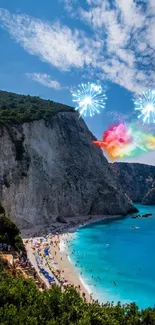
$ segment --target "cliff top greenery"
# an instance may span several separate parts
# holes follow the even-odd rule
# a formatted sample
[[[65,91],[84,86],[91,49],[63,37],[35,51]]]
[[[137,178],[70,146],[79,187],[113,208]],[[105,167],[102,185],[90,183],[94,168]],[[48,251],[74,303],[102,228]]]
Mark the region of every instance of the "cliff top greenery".
[[[60,112],[73,112],[74,110],[72,107],[58,103],[56,103],[50,100],[45,100],[38,97],[33,97],[29,95],[21,95],[4,91],[0,91],[0,124],[10,124],[17,123],[17,124],[25,122],[29,122],[34,120],[47,119],[51,117]]]
[[[140,311],[134,303],[126,305],[117,304],[116,306],[107,303],[107,304],[101,306],[96,302],[89,304],[81,298],[79,294],[71,287],[65,289],[62,293],[59,287],[53,287],[52,289],[43,291],[44,292],[39,291],[34,282],[30,278],[29,280],[25,279],[16,272],[16,270],[12,270],[8,267],[7,263],[0,259],[0,325],[79,325],[155,325],[155,309],[150,308]]]

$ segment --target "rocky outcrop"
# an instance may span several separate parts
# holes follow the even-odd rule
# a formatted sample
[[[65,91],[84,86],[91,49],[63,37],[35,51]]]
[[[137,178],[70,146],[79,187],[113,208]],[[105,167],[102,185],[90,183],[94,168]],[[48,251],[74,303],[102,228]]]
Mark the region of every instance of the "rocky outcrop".
[[[142,202],[144,205],[155,205],[155,187],[153,188],[151,188],[147,193],[144,198]]]
[[[0,200],[5,210],[7,215],[15,221],[19,227],[35,227],[36,224],[47,225],[55,218],[60,215],[64,217],[70,216],[94,214],[119,214],[124,215],[135,210],[133,204],[117,183],[114,173],[106,159],[103,155],[101,149],[92,144],[93,136],[82,119],[74,112],[59,113],[47,121],[41,120],[31,122],[18,125],[1,126],[0,133]]]
[[[146,200],[143,200],[145,196],[150,189],[155,186],[155,166],[145,165],[146,164],[132,163],[124,163],[120,162],[122,163],[117,163],[111,164],[112,167],[114,171],[118,181],[122,187],[124,191],[130,198],[133,202],[139,202],[145,204]]]
[[[61,216],[57,216],[56,221],[61,223],[65,223],[66,225],[67,222],[64,217]]]

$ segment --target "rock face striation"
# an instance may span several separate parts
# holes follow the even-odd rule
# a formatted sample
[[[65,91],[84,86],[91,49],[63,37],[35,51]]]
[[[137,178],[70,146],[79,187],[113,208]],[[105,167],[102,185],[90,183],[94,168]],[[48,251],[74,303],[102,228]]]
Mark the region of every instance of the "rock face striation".
[[[93,136],[82,119],[74,112],[60,112],[48,120],[39,120],[17,125],[0,126],[0,202],[5,209],[6,213],[20,228],[24,227],[34,227],[38,224],[43,225],[49,225],[59,214],[63,217],[80,215],[119,214],[124,215],[136,211],[131,201],[123,191],[119,185],[112,169],[106,159],[103,155],[101,149],[92,144]]]
[[[155,185],[155,166],[145,165],[146,164],[132,163],[124,163],[120,162],[122,163],[117,163],[111,164],[112,167],[114,171],[118,181],[126,194],[128,195],[133,202],[139,202],[145,204],[150,204],[146,202],[151,202],[153,198],[152,194],[154,190],[152,189]],[[150,196],[146,194],[150,192]],[[150,203],[155,205],[155,201],[154,199],[154,203]],[[150,197],[150,201],[149,200]]]
[[[154,187],[150,189],[147,193],[143,199],[142,203],[145,205],[155,205],[155,187]]]

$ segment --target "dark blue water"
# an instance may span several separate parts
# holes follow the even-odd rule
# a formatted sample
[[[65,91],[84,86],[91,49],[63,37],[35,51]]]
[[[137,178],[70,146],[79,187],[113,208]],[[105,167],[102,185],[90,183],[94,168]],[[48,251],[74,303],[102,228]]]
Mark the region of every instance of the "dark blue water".
[[[136,302],[141,309],[149,306],[153,307],[155,303],[155,206],[144,206],[136,204],[141,214],[146,213],[153,213],[152,217],[140,219],[133,219],[130,214],[129,217],[112,220],[112,219],[101,221],[79,229],[75,234],[75,236],[70,245],[69,250],[71,259],[85,283],[89,286],[90,291],[93,293],[93,297],[101,302],[111,301],[131,302]],[[131,226],[136,226],[138,229],[131,229]]]

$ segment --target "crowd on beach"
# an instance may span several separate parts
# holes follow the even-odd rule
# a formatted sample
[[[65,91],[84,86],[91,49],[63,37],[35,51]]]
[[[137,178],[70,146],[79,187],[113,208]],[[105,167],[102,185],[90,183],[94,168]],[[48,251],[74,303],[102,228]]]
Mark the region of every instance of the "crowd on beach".
[[[67,224],[60,225],[51,232],[47,231],[36,233],[34,237],[26,240],[25,242],[26,250],[29,243],[30,248],[34,255],[39,274],[43,277],[48,281],[48,286],[59,285],[63,289],[65,286],[74,285],[83,296],[88,291],[82,287],[84,287],[79,278],[79,281],[74,281],[68,276],[66,279],[66,271],[64,267],[64,263],[67,258],[68,261],[68,249],[73,258],[75,266],[79,269],[79,273],[82,278],[84,274],[89,274],[89,278],[92,278],[91,285],[95,287],[99,284],[103,284],[104,281],[107,281],[110,270],[107,266],[105,270],[107,273],[107,277],[104,272],[104,277],[95,276],[95,271],[88,267],[85,267],[83,262],[86,256],[87,252],[82,254],[76,251],[73,246],[72,239],[73,233],[67,231],[73,227],[73,231],[79,227],[79,221],[75,222],[71,221],[71,223]],[[86,218],[88,219],[80,223],[80,225],[86,224],[88,222],[89,224],[91,218]],[[114,281],[110,281],[112,286],[116,287],[118,286],[117,281],[113,280]],[[61,250],[61,246],[63,240],[64,250],[62,254]],[[110,249],[109,244],[105,244],[105,249],[108,250]],[[92,293],[89,292],[89,297],[92,301]],[[121,276],[121,272],[117,274]]]
[[[25,241],[25,243],[26,249],[28,244],[30,244],[32,250],[36,260],[37,265],[39,270],[39,274],[44,276],[48,281],[50,286],[51,285],[58,285],[62,288],[73,284],[71,283],[65,279],[64,274],[64,270],[60,269],[55,259],[57,255],[60,250],[60,246],[61,236],[57,231],[55,235],[54,235],[50,233],[40,237],[38,237],[35,239],[31,238],[31,239]],[[61,261],[63,261],[63,257],[60,257]],[[80,291],[80,286],[78,288]],[[67,258],[67,253],[66,256]]]
[[[74,231],[81,226],[95,220],[91,217],[90,217],[80,222],[79,220],[67,222],[66,224],[58,223],[50,233],[49,229],[40,230],[36,233],[31,234],[32,238],[26,238],[24,242],[27,253],[31,251],[30,255],[27,257],[20,251],[20,263],[24,268],[28,267],[32,269],[32,273],[35,280],[40,279],[42,289],[56,285],[60,286],[63,290],[64,287],[73,285],[82,296],[89,296],[89,301],[93,301],[93,295],[90,291],[94,291],[96,290],[91,288],[100,285],[102,286],[104,282],[110,279],[108,273],[112,271],[107,267],[105,269],[106,272],[107,270],[107,276],[105,272],[103,277],[95,276],[95,270],[89,267],[89,262],[86,267],[84,261],[87,257],[88,252],[81,253],[74,249],[74,245],[72,240]],[[77,275],[78,281],[74,280],[74,276],[66,276],[68,269],[64,267],[65,263],[62,263],[68,260],[68,252],[69,250],[69,255],[73,257],[74,265],[78,268],[80,277]],[[90,281],[91,290],[86,289],[83,283],[83,277],[87,274],[88,276],[88,285]],[[112,281],[110,280],[112,286],[116,287],[116,291],[118,291],[119,284],[115,277]],[[10,245],[0,244],[0,250],[4,250],[10,251]],[[109,244],[105,244],[105,248],[107,251],[110,249]],[[64,248],[63,254],[61,251],[62,241]],[[141,269],[139,269],[137,274],[141,273]],[[115,230],[119,232],[119,227]],[[68,231],[72,229],[73,233]],[[117,274],[121,276],[120,272]],[[114,294],[118,294],[117,292]]]
[[[68,233],[68,225],[63,225],[62,227],[53,232],[47,232],[41,235],[41,232],[37,233],[35,237],[33,237],[24,240],[24,242],[27,252],[31,250],[31,253],[35,258],[36,265],[35,266],[37,271],[41,277],[45,280],[46,285],[48,280],[48,287],[55,285],[59,285],[62,289],[67,286],[74,286],[80,294],[88,300],[92,302],[92,295],[88,293],[86,289],[83,286],[78,276],[77,275],[78,281],[71,281],[74,280],[70,278],[68,273],[68,277],[66,280],[65,275],[68,270],[67,268],[68,266],[63,269],[63,262],[67,260],[69,265],[67,249],[65,252],[61,253],[61,249],[62,237],[67,246],[72,238],[72,233]],[[79,226],[74,223],[72,226],[73,227]],[[72,228],[73,231],[76,228]]]
[[[99,277],[94,277],[92,269],[85,268],[81,265],[84,258],[86,254],[79,255],[72,247],[72,243],[71,239],[73,235],[64,231],[68,228],[65,224],[60,231],[55,232],[55,234],[51,233],[47,233],[43,235],[38,236],[34,238],[27,239],[25,242],[26,249],[28,244],[30,244],[31,249],[35,258],[39,272],[39,274],[43,276],[48,280],[49,286],[55,285],[59,285],[62,289],[66,286],[73,285],[72,281],[65,280],[64,271],[56,261],[57,255],[61,255],[60,259],[63,263],[64,256],[68,257],[67,249],[74,256],[75,266],[80,269],[80,276],[82,276],[85,272],[90,273],[93,280],[95,286],[104,280]],[[85,292],[82,291],[82,286],[79,279],[79,283],[76,287],[78,291],[85,297]],[[60,254],[61,246],[62,239],[65,250],[62,255]],[[92,294],[93,293],[89,293],[90,301],[93,301]],[[113,285],[116,286],[116,284],[114,281]],[[107,267],[107,271],[109,270]]]
[[[30,239],[25,241],[26,250],[27,248],[28,250],[28,244],[30,244],[31,249],[35,258],[39,273],[41,275],[48,281],[49,286],[55,285],[55,284],[63,286],[65,282],[66,283],[65,279],[61,276],[60,271],[54,262],[54,259],[50,251],[51,246],[52,242],[52,236],[50,233],[49,235],[41,236],[42,237],[32,238]]]

